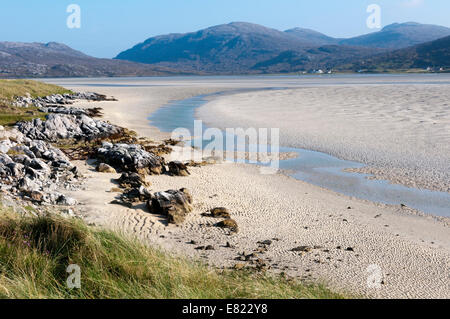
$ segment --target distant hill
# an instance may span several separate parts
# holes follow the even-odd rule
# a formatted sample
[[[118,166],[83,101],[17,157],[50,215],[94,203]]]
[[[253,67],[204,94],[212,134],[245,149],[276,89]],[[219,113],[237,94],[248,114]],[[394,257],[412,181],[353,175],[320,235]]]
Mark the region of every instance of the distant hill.
[[[356,71],[360,70],[381,72],[391,70],[425,69],[429,67],[438,70],[442,68],[445,70],[450,70],[450,36],[444,38],[407,48],[393,51],[363,59],[357,61],[347,65],[340,66],[339,69],[345,70]]]
[[[303,71],[310,72],[314,70],[332,70],[337,66],[352,62],[363,57],[367,57],[371,56],[377,52],[384,52],[384,50],[333,45],[324,46],[308,49],[301,52],[295,51],[285,51],[273,58],[258,63],[252,67],[253,70],[257,70],[263,73],[289,73]]]
[[[306,43],[291,34],[268,28],[259,25],[241,22],[215,26],[195,32],[183,34],[174,34],[152,37],[128,50],[119,54],[116,59],[159,65],[186,71],[200,71],[212,73],[235,73],[248,72],[255,63],[268,59],[284,51],[291,50],[302,50],[305,46],[310,47],[311,43]]]
[[[125,61],[121,61],[109,59],[100,59],[88,56],[63,44],[52,42],[46,43],[0,42],[0,77],[4,78],[27,77],[87,77],[118,76],[142,76],[146,75],[150,76],[157,75],[173,74],[175,72],[169,69]]]
[[[380,31],[352,38],[340,40],[338,44],[353,46],[359,46],[390,49],[398,49],[412,46],[445,37],[450,35],[450,28],[435,25],[423,24],[412,22],[405,23],[396,23],[386,26]]]
[[[450,28],[437,25],[423,24],[413,22],[395,23],[388,25],[381,30],[377,32],[345,39],[334,38],[313,30],[301,28],[295,28],[284,31],[293,35],[305,42],[309,42],[318,46],[329,45],[339,45],[354,46],[389,49],[393,50],[408,47],[442,38],[450,35]]]

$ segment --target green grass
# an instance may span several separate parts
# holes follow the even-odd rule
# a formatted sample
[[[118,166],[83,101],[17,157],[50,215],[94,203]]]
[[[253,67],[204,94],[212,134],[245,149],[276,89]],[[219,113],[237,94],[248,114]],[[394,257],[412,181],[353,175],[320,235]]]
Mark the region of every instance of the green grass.
[[[15,97],[24,96],[28,93],[33,97],[40,97],[55,94],[71,93],[71,91],[58,86],[31,80],[0,80],[0,125],[7,126],[12,126],[21,121],[28,121],[37,118],[45,119],[46,114],[38,111],[37,108],[33,107],[24,108],[11,106]]]
[[[92,228],[77,220],[54,216],[38,217],[23,217],[1,213],[0,218],[0,298],[195,298],[329,298],[344,298],[341,294],[334,293],[320,285],[309,285],[283,278],[239,270],[231,270],[221,271],[212,269],[201,263],[170,255],[125,238],[113,232]],[[81,288],[70,289],[66,287],[67,274],[66,267],[70,264],[77,264],[81,270]]]
[[[19,96],[25,96],[28,92],[33,98],[47,96],[53,94],[58,94],[71,93],[71,91],[56,85],[48,84],[42,82],[31,80],[17,79],[19,80],[6,80],[2,79],[0,82],[0,100],[10,101]]]
[[[42,112],[38,111],[38,109],[34,107],[23,108],[19,107],[15,107],[0,105],[0,125],[5,126],[11,126],[15,125],[18,121],[30,121],[36,118],[40,118],[44,121],[47,113]]]

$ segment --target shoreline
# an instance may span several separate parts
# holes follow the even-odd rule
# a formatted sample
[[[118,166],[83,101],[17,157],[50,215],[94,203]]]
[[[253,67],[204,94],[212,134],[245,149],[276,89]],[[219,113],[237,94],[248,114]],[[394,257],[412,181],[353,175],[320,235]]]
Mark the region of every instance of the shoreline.
[[[283,271],[293,276],[311,280],[325,281],[335,288],[375,297],[399,298],[418,297],[448,297],[450,293],[445,283],[450,255],[448,247],[448,225],[429,218],[406,214],[399,208],[365,202],[334,193],[279,174],[266,179],[257,173],[257,168],[242,164],[219,164],[197,168],[190,168],[191,176],[178,178],[167,176],[148,176],[153,191],[186,187],[194,193],[194,211],[180,227],[168,226],[142,208],[130,209],[121,206],[106,204],[116,196],[108,191],[114,186],[110,181],[114,174],[100,174],[91,172],[89,167],[80,164],[88,178],[85,190],[73,194],[83,205],[78,206],[87,221],[119,230],[136,236],[149,243],[154,243],[170,251],[202,259],[216,266],[232,266],[239,262],[234,259],[244,250],[249,253],[258,248],[257,242],[277,238],[262,256],[275,272]],[[100,87],[89,88],[113,96],[120,100],[102,105],[105,114],[104,118],[115,124],[114,118],[121,120],[127,128],[134,129],[141,135],[149,134],[151,139],[154,129],[142,127],[144,113],[149,114],[158,107],[157,103],[144,109],[140,103],[133,104],[123,96],[108,93]],[[212,220],[200,215],[215,206],[227,206],[240,227],[240,232],[232,236],[227,235],[224,231],[211,227]],[[365,282],[367,278],[366,268],[375,263],[380,265],[385,275],[385,285],[379,290],[368,289]],[[318,248],[304,254],[294,253],[289,250],[300,244]],[[212,251],[201,251],[194,249],[199,245],[211,244],[216,248]],[[227,240],[236,248],[225,248]],[[159,96],[153,99],[161,101],[170,99]],[[179,100],[188,93],[178,93]],[[199,93],[199,89],[191,90],[191,94]],[[192,240],[197,241],[196,245],[188,244]],[[354,252],[344,250],[351,247]]]

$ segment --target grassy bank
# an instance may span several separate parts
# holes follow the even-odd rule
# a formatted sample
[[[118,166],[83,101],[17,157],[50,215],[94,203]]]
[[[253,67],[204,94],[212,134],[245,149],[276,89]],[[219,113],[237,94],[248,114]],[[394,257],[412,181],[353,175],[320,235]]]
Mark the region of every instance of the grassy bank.
[[[44,119],[46,114],[40,112],[34,107],[25,108],[12,106],[11,101],[12,103],[15,97],[22,96],[29,94],[33,97],[40,97],[55,94],[71,93],[71,91],[58,86],[31,80],[0,80],[0,125],[7,126],[13,126],[19,121],[29,121],[35,118],[39,118]]]
[[[21,96],[25,96],[28,92],[33,98],[47,96],[53,94],[59,94],[70,93],[71,91],[56,85],[48,84],[42,82],[30,80],[25,80],[20,79],[16,80],[0,80],[0,100],[11,101],[14,97]]]
[[[158,250],[146,247],[136,242],[124,238],[112,232],[90,228],[80,221],[53,216],[41,217],[20,217],[2,213],[0,217],[0,298],[7,298],[343,298],[338,294],[334,293],[322,286],[312,286],[276,277],[235,270],[221,271],[211,269],[200,263],[170,256]],[[81,288],[67,289],[66,281],[69,275],[66,271],[68,264],[77,264],[81,270]]]
[[[44,121],[47,114],[39,111],[35,107],[23,108],[0,105],[0,125],[5,126],[14,126],[17,122],[22,121],[30,121],[36,118],[40,118]]]

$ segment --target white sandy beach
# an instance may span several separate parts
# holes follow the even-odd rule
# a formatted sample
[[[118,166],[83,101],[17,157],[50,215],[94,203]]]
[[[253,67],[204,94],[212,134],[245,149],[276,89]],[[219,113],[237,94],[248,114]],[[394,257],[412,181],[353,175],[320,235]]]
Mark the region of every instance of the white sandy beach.
[[[323,281],[337,289],[373,297],[394,298],[450,298],[450,230],[448,221],[415,215],[407,208],[377,204],[345,196],[281,175],[261,175],[255,166],[225,163],[190,169],[190,177],[151,176],[147,178],[152,184],[151,191],[157,191],[185,187],[192,192],[195,210],[181,226],[166,225],[164,219],[150,214],[142,206],[131,209],[109,203],[118,194],[108,191],[116,185],[110,181],[119,174],[100,174],[81,161],[79,166],[87,178],[85,189],[70,194],[82,204],[76,209],[88,222],[116,229],[180,254],[202,258],[216,266],[232,266],[238,262],[234,259],[242,252],[250,253],[259,247],[257,241],[273,239],[268,251],[259,256],[275,271],[306,279]],[[344,85],[267,92],[245,93],[223,97],[212,101],[200,110],[199,117],[219,127],[257,126],[274,127],[275,122],[282,130],[282,141],[296,146],[317,149],[370,164],[382,171],[379,176],[385,174],[406,184],[405,176],[413,170],[417,175],[407,175],[417,185],[446,190],[445,177],[448,182],[449,137],[448,84],[436,85],[424,88],[412,85],[395,87],[378,85],[374,86],[348,87],[354,79],[346,79]],[[91,86],[76,85],[83,79],[51,81],[74,90],[91,91],[114,96],[120,101],[96,103],[104,108],[105,118],[116,124],[127,127],[153,139],[160,139],[168,136],[149,126],[147,118],[154,110],[170,101],[227,89],[247,87],[294,87],[298,84],[274,79],[229,81],[223,79],[175,80],[169,78],[139,82],[149,86],[131,87],[94,86],[108,80],[87,80]],[[227,206],[240,227],[239,233],[231,236],[221,229],[212,227],[215,221],[200,215],[215,206]],[[383,283],[380,288],[368,288],[367,279],[371,274],[366,268],[375,264],[383,272]],[[289,251],[297,246],[312,246],[312,251],[303,254]],[[194,250],[198,245],[213,245],[216,250],[206,251]],[[229,241],[234,248],[223,247]],[[414,171],[412,164],[422,169]],[[197,245],[188,244],[193,239]]]

